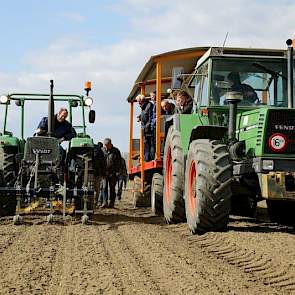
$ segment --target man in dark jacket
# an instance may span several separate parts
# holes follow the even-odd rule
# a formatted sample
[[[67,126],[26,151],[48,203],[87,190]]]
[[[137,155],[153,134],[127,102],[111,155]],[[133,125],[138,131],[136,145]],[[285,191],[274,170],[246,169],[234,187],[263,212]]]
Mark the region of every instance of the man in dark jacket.
[[[146,162],[147,162],[153,159],[153,155],[152,154],[153,150],[152,145],[152,124],[153,104],[149,101],[142,95],[139,95],[137,99],[141,108],[141,113],[139,117],[139,118],[141,122],[141,128],[143,129],[144,137],[144,157]]]
[[[60,108],[59,112],[54,116],[54,125],[53,136],[57,138],[58,139],[60,143],[64,141],[68,141],[75,137],[76,137],[76,133],[74,128],[73,128],[71,123],[66,120],[66,119],[68,115],[68,110],[65,108]],[[38,135],[46,135],[48,131],[48,117],[43,117],[38,126],[38,130],[37,128],[36,133]]]
[[[178,92],[176,96],[176,113],[183,114],[191,114],[193,107],[193,103],[192,99],[186,91],[182,90]]]
[[[106,189],[106,193],[109,187],[109,197],[110,201],[108,205],[106,202],[100,207],[104,208],[106,207],[110,208],[114,208],[115,201],[116,195],[115,188],[118,176],[120,171],[121,165],[121,155],[120,150],[113,146],[110,138],[105,138],[104,143],[104,150],[106,157],[106,183],[107,181]]]
[[[66,119],[68,115],[68,110],[65,108],[60,108],[59,112],[54,116],[54,124],[53,137],[56,137],[61,144],[63,141],[68,141],[75,137],[76,137],[76,132],[71,123],[66,120]],[[48,131],[48,117],[43,117],[38,126],[37,131],[36,129],[36,134],[40,136],[46,136]],[[66,152],[62,147],[61,145],[59,147],[62,160],[62,164],[64,164],[66,156]]]
[[[98,142],[94,147],[94,157],[93,164],[94,184],[94,188],[96,193],[96,197],[95,201],[96,201],[101,205],[107,202],[107,196],[105,195],[106,177],[106,159],[105,154],[103,150],[103,146],[102,142]]]

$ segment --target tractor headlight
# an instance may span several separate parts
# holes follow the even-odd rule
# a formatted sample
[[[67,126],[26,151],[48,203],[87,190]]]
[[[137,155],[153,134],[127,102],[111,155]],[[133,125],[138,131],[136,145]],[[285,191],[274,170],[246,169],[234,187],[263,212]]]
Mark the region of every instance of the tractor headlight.
[[[263,170],[273,170],[274,168],[274,161],[272,160],[263,160],[262,162],[262,166]]]
[[[2,104],[6,104],[8,101],[8,96],[3,95],[1,96],[0,97],[0,103]]]
[[[86,97],[84,100],[84,104],[87,106],[91,106],[93,103],[93,99],[90,97]]]

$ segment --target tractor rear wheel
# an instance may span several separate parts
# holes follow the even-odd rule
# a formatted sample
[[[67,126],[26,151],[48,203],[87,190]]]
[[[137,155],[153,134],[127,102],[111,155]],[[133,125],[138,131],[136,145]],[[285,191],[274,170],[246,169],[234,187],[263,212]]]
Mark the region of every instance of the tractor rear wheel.
[[[163,210],[165,219],[167,223],[176,223],[180,222],[185,221],[185,211],[183,195],[184,177],[184,157],[180,137],[180,133],[171,126],[168,131],[165,144],[164,153],[164,168],[163,172],[164,178],[163,201]]]
[[[16,179],[17,174],[18,166],[16,162],[16,154],[14,150],[11,150],[6,147],[1,147],[0,150],[0,168],[3,172],[3,176],[5,185],[9,187],[13,187]]]
[[[151,206],[152,212],[156,215],[162,215],[163,213],[163,177],[161,174],[157,173],[156,172],[153,176],[152,180],[151,195]]]
[[[195,140],[190,144],[187,161],[185,179],[185,203],[187,223],[192,233],[197,233],[201,234],[210,231],[218,231],[226,229],[228,223],[230,210],[231,198],[232,164],[226,145],[217,140],[202,139]]]
[[[133,196],[133,201],[134,207],[149,207],[151,203],[151,184],[150,182],[145,180],[144,185],[144,190],[143,194],[140,190],[141,190],[141,178],[136,176],[134,179],[134,183],[133,190],[134,191]]]
[[[289,225],[294,226],[295,224],[295,218],[294,214],[295,210],[295,202],[293,201],[272,200],[267,200],[267,208],[269,217],[271,221],[285,225]]]
[[[17,173],[17,168],[16,157],[15,151],[10,150],[5,147],[1,147],[0,150],[0,187],[14,187],[14,183],[16,179]],[[0,196],[0,216],[10,216],[14,215],[16,207],[16,198],[15,194],[1,193]]]

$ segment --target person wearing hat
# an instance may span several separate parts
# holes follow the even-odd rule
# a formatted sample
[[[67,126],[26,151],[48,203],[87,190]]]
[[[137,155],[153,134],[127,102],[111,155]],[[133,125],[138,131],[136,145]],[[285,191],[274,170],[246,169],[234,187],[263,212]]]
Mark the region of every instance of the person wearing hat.
[[[107,193],[109,189],[109,203],[107,203],[107,199],[104,200],[102,205],[101,208],[105,208],[106,207],[110,208],[114,208],[116,195],[115,187],[116,187],[117,180],[121,167],[121,154],[118,148],[114,147],[110,138],[105,138],[103,143],[104,147],[104,151],[106,158],[106,182],[105,193],[105,197],[106,199],[108,195]]]

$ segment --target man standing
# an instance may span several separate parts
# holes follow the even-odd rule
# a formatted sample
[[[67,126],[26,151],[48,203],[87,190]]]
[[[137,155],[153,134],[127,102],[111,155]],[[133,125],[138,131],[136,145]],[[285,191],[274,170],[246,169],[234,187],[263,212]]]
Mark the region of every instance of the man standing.
[[[110,201],[108,205],[106,201],[101,207],[103,208],[107,207],[110,208],[114,208],[115,201],[116,195],[115,188],[117,180],[118,175],[120,171],[121,161],[121,155],[120,150],[113,146],[110,138],[105,138],[104,143],[103,141],[106,158],[106,181],[107,183],[106,188],[106,192],[104,193],[107,193],[109,187],[109,195]]]
[[[106,203],[107,199],[105,195],[105,186],[106,178],[105,180],[106,174],[106,160],[104,152],[102,149],[103,148],[103,144],[102,142],[98,142],[94,147],[94,159],[93,164],[94,172],[93,170],[94,178],[94,187],[96,194],[96,200],[94,201],[97,201],[99,205]]]
[[[153,151],[152,144],[152,122],[153,104],[149,101],[147,99],[144,95],[137,95],[137,100],[141,108],[141,113],[138,118],[140,120],[141,124],[141,128],[143,129],[144,141],[144,157],[146,162],[147,162],[153,159],[151,152]]]

